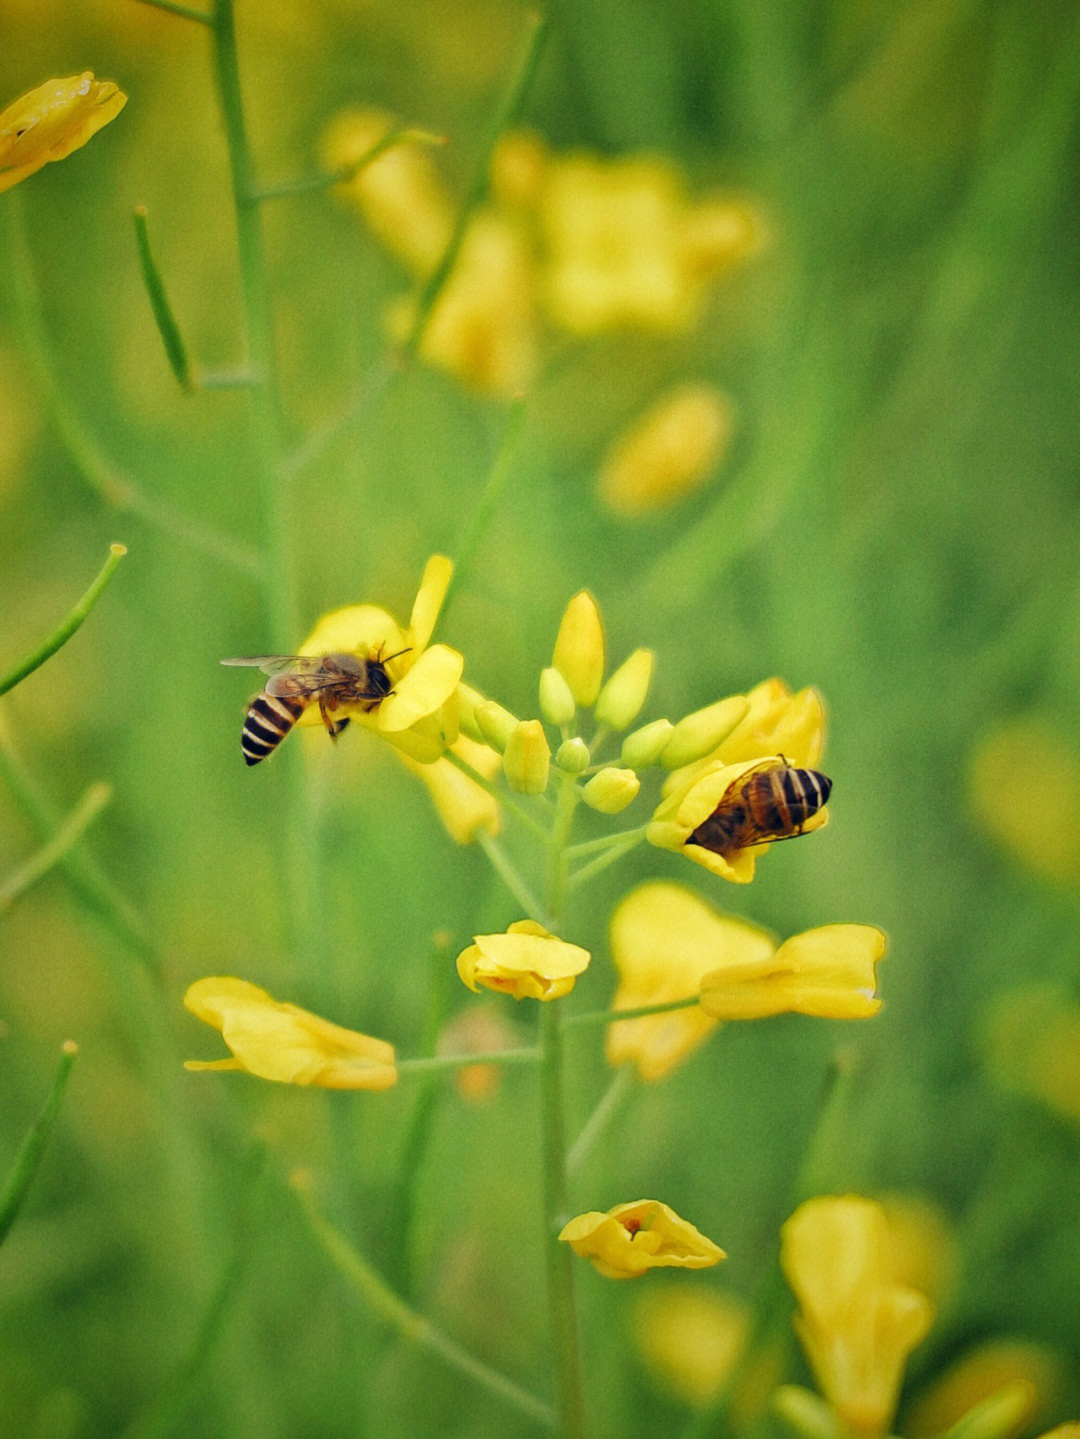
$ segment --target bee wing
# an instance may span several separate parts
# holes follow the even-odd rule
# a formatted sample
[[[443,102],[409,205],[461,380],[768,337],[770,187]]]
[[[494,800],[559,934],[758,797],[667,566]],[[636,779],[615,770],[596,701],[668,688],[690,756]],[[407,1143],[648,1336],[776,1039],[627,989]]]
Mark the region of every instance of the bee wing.
[[[326,689],[341,684],[342,672],[326,670],[322,656],[293,655],[289,656],[259,656],[230,658],[220,661],[224,665],[257,667],[272,677],[265,686],[266,693],[276,696],[314,696]]]
[[[322,656],[302,655],[261,655],[259,656],[226,658],[220,661],[223,665],[234,666],[256,667],[268,674],[277,674],[285,670],[289,670],[303,674],[322,671],[323,661]]]

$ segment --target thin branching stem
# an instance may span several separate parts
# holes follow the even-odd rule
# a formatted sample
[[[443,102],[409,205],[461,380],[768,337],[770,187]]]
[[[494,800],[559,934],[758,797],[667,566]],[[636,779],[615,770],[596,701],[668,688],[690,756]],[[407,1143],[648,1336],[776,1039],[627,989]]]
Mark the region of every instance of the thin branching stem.
[[[324,1252],[351,1287],[370,1310],[407,1340],[432,1353],[452,1369],[546,1429],[555,1429],[555,1416],[548,1405],[466,1350],[427,1318],[412,1308],[395,1293],[348,1239],[327,1221],[307,1189],[297,1183],[296,1189],[312,1231]]]
[[[549,840],[549,832],[526,808],[511,797],[504,789],[497,786],[466,760],[451,750],[446,750],[444,757],[493,797],[538,838],[546,845]]]
[[[137,205],[132,213],[142,275],[156,325],[171,369],[181,388],[188,392],[194,387],[189,358],[179,325],[167,294],[162,276],[150,243],[146,205]]]
[[[139,0],[139,2],[158,9],[184,19],[212,27],[215,18],[207,12],[184,4],[177,0]]]
[[[77,1051],[77,1046],[68,1040],[64,1045],[50,1094],[40,1114],[24,1137],[0,1199],[0,1245],[5,1238],[17,1216],[39,1164],[47,1141],[56,1121],[61,1101]]]
[[[565,1022],[568,1027],[597,1026],[608,1024],[616,1021],[635,1019],[672,1012],[697,1006],[700,1002],[700,993],[684,998],[628,1009],[604,1009],[571,1015]]]
[[[401,1075],[417,1073],[421,1074],[455,1070],[474,1065],[490,1064],[495,1065],[534,1065],[540,1062],[542,1052],[536,1047],[518,1047],[513,1049],[463,1054],[429,1056],[396,1061],[395,1067]]]
[[[84,622],[123,556],[127,553],[125,545],[113,543],[110,547],[110,554],[101,570],[84,594],[51,633],[30,653],[0,677],[0,696],[7,692],[59,650]]]
[[[542,906],[498,840],[481,829],[477,834],[477,840],[492,866],[525,911],[526,915],[538,923],[545,924],[546,917]]]
[[[625,1064],[618,1069],[597,1104],[568,1151],[566,1162],[568,1174],[572,1176],[579,1172],[584,1163],[631,1093],[634,1081],[632,1066]]]
[[[607,849],[569,875],[567,879],[567,889],[571,890],[590,879],[621,858],[643,841],[645,834],[645,827],[635,831],[623,832],[619,837],[612,837],[613,841]]]
[[[357,160],[333,170],[270,185],[253,191],[253,199],[260,203],[315,193],[352,180],[368,166],[397,144],[412,143],[431,145],[445,145],[446,137],[409,126],[403,121],[393,126]]]
[[[12,870],[0,883],[0,914],[8,909],[16,899],[60,862],[69,852],[112,797],[112,787],[103,781],[91,785],[74,809],[60,825],[50,839],[25,861]]]

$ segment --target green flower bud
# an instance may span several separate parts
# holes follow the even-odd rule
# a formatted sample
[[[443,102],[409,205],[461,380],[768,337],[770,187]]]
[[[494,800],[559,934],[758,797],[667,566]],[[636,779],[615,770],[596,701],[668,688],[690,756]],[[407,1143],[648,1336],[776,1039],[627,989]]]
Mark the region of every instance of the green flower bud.
[[[659,719],[633,732],[624,739],[620,758],[624,765],[637,770],[651,766],[659,762],[661,755],[676,727],[667,719]]]
[[[749,707],[746,696],[736,695],[727,698],[687,715],[677,723],[660,757],[660,761],[667,769],[676,769],[705,757],[723,741],[747,714]]]
[[[539,686],[539,702],[541,712],[546,720],[553,725],[560,726],[567,724],[574,718],[576,707],[573,694],[567,681],[561,673],[552,666],[541,671]]]
[[[596,704],[595,713],[597,721],[616,730],[623,730],[636,719],[645,700],[652,677],[654,654],[650,650],[638,649],[617,669],[604,685]]]
[[[579,774],[589,765],[591,757],[588,746],[581,737],[574,737],[563,742],[556,751],[555,762],[558,768],[566,773],[573,774]]]
[[[481,734],[482,741],[500,753],[504,751],[515,728],[520,723],[516,718],[500,705],[493,701],[486,700],[476,709],[476,718]]]
[[[588,707],[594,703],[599,692],[603,675],[605,652],[603,631],[599,611],[595,601],[587,591],[581,591],[570,601],[564,614],[555,644],[552,663],[566,681],[577,704]]]
[[[633,801],[640,789],[640,779],[633,770],[608,767],[601,770],[589,780],[582,790],[582,796],[586,804],[601,813],[614,814],[619,812]]]
[[[477,712],[481,706],[487,703],[484,696],[470,686],[459,682],[456,692],[459,709],[459,729],[478,743],[487,743],[478,720]]]
[[[517,722],[507,741],[503,758],[503,767],[509,787],[518,793],[539,794],[547,789],[551,754],[543,726],[539,720]]]

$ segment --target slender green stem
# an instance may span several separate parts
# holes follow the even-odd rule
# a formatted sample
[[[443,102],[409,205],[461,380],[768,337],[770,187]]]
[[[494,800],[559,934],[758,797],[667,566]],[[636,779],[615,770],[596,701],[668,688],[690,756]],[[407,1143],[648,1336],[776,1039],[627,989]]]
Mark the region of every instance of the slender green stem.
[[[213,16],[204,11],[188,6],[176,0],[139,0],[139,2],[185,19],[208,26],[212,26],[214,22]]]
[[[150,244],[146,205],[137,205],[133,214],[134,227],[142,274],[153,314],[170,367],[182,389],[188,391],[192,390],[192,377],[187,351]]]
[[[504,789],[495,785],[466,760],[448,749],[443,756],[493,797],[546,845],[549,839],[549,833],[524,806],[519,803]]]
[[[368,166],[397,144],[410,143],[445,146],[446,138],[399,122],[392,126],[380,140],[373,145],[357,160],[334,170],[266,186],[254,191],[253,198],[260,203],[318,192],[352,180]]]
[[[91,861],[80,852],[79,843],[75,843],[57,858],[57,863],[82,901],[101,919],[117,939],[152,969],[157,970],[158,960],[154,947],[149,939],[137,914]],[[0,775],[43,839],[48,840],[62,827],[62,817],[40,790],[16,754],[4,725],[0,719]]]
[[[574,1014],[568,1017],[565,1022],[568,1027],[605,1025],[616,1021],[635,1019],[695,1007],[700,1003],[700,994],[685,998],[631,1009],[619,1010],[607,1009]]]
[[[549,25],[547,16],[535,14],[529,17],[520,55],[502,103],[494,119],[468,192],[457,216],[456,222],[445,252],[421,291],[413,324],[402,348],[402,356],[407,362],[416,355],[427,324],[440,294],[454,267],[471,220],[487,194],[491,161],[498,142],[504,132],[517,118],[536,70]]]
[[[50,1094],[43,1109],[25,1136],[0,1199],[0,1244],[2,1244],[18,1214],[40,1162],[44,1147],[56,1121],[62,1097],[77,1051],[77,1046],[68,1040],[64,1045]]]
[[[44,641],[0,678],[0,695],[4,694],[56,653],[79,628],[87,617],[120,561],[127,552],[125,545],[113,543],[110,547],[110,554],[100,572],[82,597]]]
[[[541,905],[500,843],[492,836],[480,829],[477,833],[477,839],[492,866],[524,909],[528,917],[541,924],[545,924],[546,917]]]
[[[136,517],[242,573],[253,576],[260,574],[260,559],[253,549],[182,513],[166,502],[144,492],[134,479],[108,459],[66,396],[58,378],[54,354],[50,345],[22,222],[18,194],[7,196],[7,203],[0,210],[6,211],[10,264],[0,269],[9,276],[14,315],[25,353],[53,423],[80,477],[104,504]]]
[[[590,840],[567,846],[565,853],[568,860],[571,861],[604,851],[619,845],[633,836],[634,840],[644,837],[645,827],[643,826],[631,830],[621,831]]]
[[[568,1174],[572,1175],[578,1172],[602,1135],[622,1107],[633,1088],[634,1080],[632,1066],[624,1063],[616,1072],[607,1088],[567,1153],[566,1163]]]
[[[312,1231],[325,1253],[354,1291],[374,1313],[406,1339],[434,1354],[451,1368],[535,1422],[549,1429],[555,1429],[555,1417],[550,1407],[463,1348],[425,1317],[413,1309],[398,1296],[345,1236],[325,1219],[308,1190],[296,1185],[299,1197]]]
[[[540,1063],[541,1057],[540,1049],[531,1047],[518,1047],[513,1049],[466,1054],[438,1055],[397,1061],[395,1066],[399,1074],[428,1073],[455,1070],[478,1064],[522,1064],[527,1065]]]
[[[645,839],[645,826],[636,831],[623,832],[618,838],[620,842],[611,844],[607,850],[572,873],[567,880],[567,887],[570,891],[593,877],[620,859]]]
[[[51,838],[24,862],[11,871],[0,884],[0,914],[8,909],[14,901],[62,860],[112,797],[112,787],[107,783],[99,782],[90,786],[76,807],[61,824]]]

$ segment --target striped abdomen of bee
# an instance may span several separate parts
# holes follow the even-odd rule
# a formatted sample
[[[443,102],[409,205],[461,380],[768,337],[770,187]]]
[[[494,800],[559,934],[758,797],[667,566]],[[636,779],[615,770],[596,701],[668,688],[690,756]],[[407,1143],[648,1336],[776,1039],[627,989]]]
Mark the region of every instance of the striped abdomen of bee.
[[[257,695],[248,708],[241,736],[242,751],[247,765],[254,765],[267,757],[283,740],[303,713],[310,701],[310,697],[303,695],[271,695],[265,690]]]
[[[738,850],[758,844],[798,837],[807,823],[827,803],[833,782],[821,772],[781,764],[747,773],[730,788],[714,812],[692,832],[686,843],[695,844],[726,857]]]

